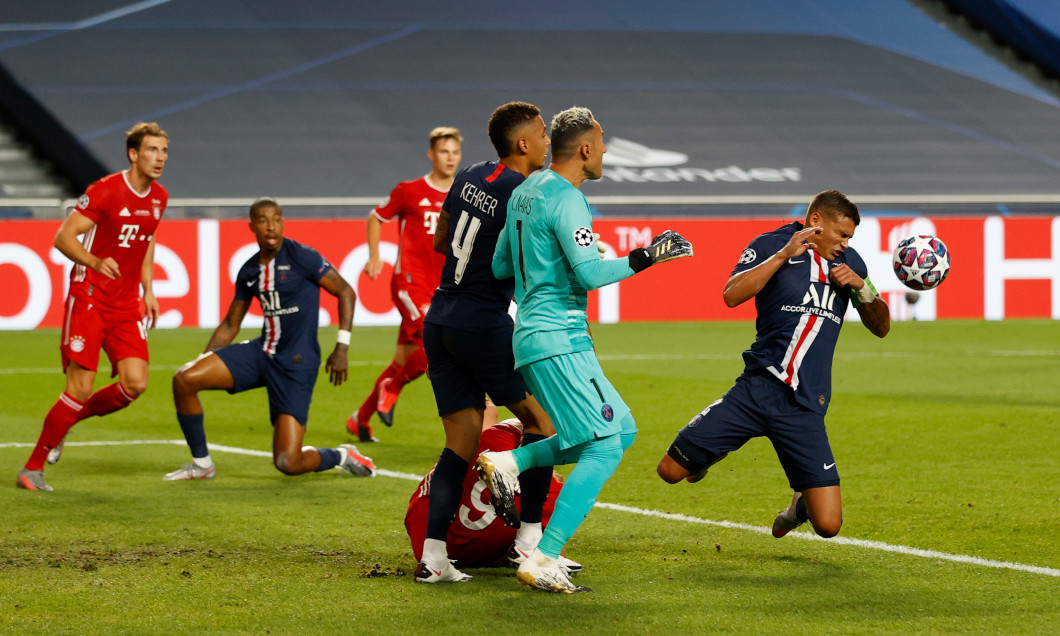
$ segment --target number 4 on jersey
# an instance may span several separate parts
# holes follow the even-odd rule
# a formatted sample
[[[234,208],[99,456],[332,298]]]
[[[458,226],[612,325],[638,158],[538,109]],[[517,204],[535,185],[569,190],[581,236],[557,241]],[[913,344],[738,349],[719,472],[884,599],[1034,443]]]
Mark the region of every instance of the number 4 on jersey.
[[[465,270],[473,249],[475,238],[481,226],[481,220],[468,214],[462,210],[454,231],[454,236],[451,246],[452,252],[457,258],[457,263],[454,275],[454,284],[460,284]]]

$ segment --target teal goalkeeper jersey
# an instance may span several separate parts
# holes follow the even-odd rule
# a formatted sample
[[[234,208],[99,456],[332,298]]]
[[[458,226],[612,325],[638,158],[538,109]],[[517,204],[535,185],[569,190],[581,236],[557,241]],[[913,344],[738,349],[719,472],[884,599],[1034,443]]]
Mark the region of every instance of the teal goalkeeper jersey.
[[[602,260],[594,241],[589,206],[582,192],[557,173],[546,169],[533,174],[513,191],[508,203],[506,224],[498,240],[492,266],[494,275],[499,279],[515,276],[515,298],[518,306],[513,342],[514,357],[517,368],[541,359],[563,354],[590,350],[594,347],[589,335],[586,311],[588,291],[633,275],[626,258]]]

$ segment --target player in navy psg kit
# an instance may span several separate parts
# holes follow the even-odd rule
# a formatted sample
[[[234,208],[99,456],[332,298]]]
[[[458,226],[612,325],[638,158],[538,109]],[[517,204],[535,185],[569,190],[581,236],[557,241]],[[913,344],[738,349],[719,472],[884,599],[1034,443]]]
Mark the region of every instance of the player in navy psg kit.
[[[808,208],[804,223],[794,222],[756,237],[744,251],[724,289],[725,303],[731,308],[755,297],[757,338],[744,354],[745,368],[730,391],[695,416],[679,433],[657,467],[659,476],[669,483],[700,481],[710,467],[753,437],[768,436],[776,451],[795,495],[790,506],[777,515],[771,533],[780,538],[808,519],[819,536],[835,537],[843,523],[838,471],[827,437],[824,418],[831,399],[831,370],[833,353],[848,303],[853,303],[868,330],[882,339],[890,329],[889,308],[870,283],[864,260],[847,245],[861,219],[856,206],[837,190],[818,193]]]
[[[445,541],[461,501],[463,480],[478,452],[486,394],[498,405],[506,406],[524,423],[523,445],[555,434],[550,419],[528,391],[520,374],[515,370],[512,346],[513,321],[507,312],[514,292],[514,279],[496,280],[491,269],[494,248],[507,216],[507,203],[512,190],[531,173],[545,165],[550,141],[538,108],[528,103],[513,102],[497,107],[488,124],[489,138],[501,159],[474,164],[457,174],[444,203],[434,241],[436,251],[446,254],[441,280],[424,321],[424,345],[429,363],[429,375],[446,435],[446,443],[434,471],[422,559],[414,577],[417,582],[429,583],[471,580],[449,562]],[[549,491],[552,467],[544,467],[521,475],[523,521],[509,558],[519,563],[521,551],[532,552],[541,536],[541,512]]]
[[[332,384],[339,387],[347,378],[347,355],[355,301],[355,291],[315,249],[284,238],[282,209],[274,199],[265,198],[255,201],[250,209],[250,225],[260,249],[240,269],[235,280],[235,296],[225,317],[211,337],[203,354],[177,371],[172,382],[178,420],[192,453],[193,461],[163,477],[166,481],[213,478],[217,472],[208,452],[199,391],[225,389],[231,394],[264,386],[268,392],[271,423],[273,427],[273,463],[282,473],[293,475],[339,467],[356,476],[375,476],[374,463],[351,445],[320,449],[302,446],[312,394],[320,365],[321,353],[317,337],[320,288],[338,298],[339,334],[335,349],[325,362]],[[265,317],[260,338],[231,345],[255,296]]]

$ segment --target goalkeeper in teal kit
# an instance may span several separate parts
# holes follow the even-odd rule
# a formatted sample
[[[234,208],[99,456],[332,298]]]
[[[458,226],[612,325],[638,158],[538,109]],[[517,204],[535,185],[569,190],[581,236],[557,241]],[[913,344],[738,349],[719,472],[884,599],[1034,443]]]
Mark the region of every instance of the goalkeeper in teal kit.
[[[640,248],[621,258],[602,260],[593,235],[589,207],[579,185],[602,176],[603,130],[587,108],[574,107],[556,114],[551,123],[552,165],[530,176],[513,191],[507,207],[507,220],[496,247],[492,267],[497,279],[515,277],[515,296],[518,306],[513,342],[515,363],[531,391],[552,419],[558,435],[511,451],[482,453],[475,466],[491,491],[494,508],[511,526],[519,523],[514,501],[518,472],[538,466],[577,463],[559,495],[553,515],[536,550],[519,566],[517,580],[532,587],[559,593],[585,592],[586,588],[573,585],[558,561],[561,549],[594,505],[600,490],[619,464],[624,450],[632,444],[637,428],[629,409],[604,375],[595,355],[586,317],[586,292],[625,279],[655,263],[692,255],[692,245],[680,235],[669,230],[656,237],[648,248]]]

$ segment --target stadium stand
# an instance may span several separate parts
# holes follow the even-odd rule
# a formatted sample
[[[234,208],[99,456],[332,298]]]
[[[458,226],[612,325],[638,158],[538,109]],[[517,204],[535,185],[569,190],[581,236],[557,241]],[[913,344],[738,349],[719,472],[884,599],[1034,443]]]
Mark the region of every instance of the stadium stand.
[[[1060,14],[1057,10],[1057,4],[1050,0],[944,0],[947,4],[967,17],[975,24],[988,31],[996,38],[1039,66],[1045,72],[1054,77],[1060,77]]]
[[[591,106],[603,124],[611,147],[603,180],[586,186],[586,193],[600,201],[678,201],[682,196],[798,200],[827,187],[840,187],[854,196],[1060,196],[1060,100],[956,35],[906,0],[853,3],[836,0],[756,0],[740,3],[675,3],[667,8],[629,0],[570,3],[553,0],[518,5],[470,0],[454,12],[451,6],[402,0],[384,3],[325,1],[293,4],[278,0],[146,1],[118,6],[103,0],[58,3],[7,3],[0,8],[0,63],[110,170],[123,168],[120,132],[138,120],[159,120],[172,136],[172,156],[163,181],[175,197],[383,197],[397,178],[421,172],[427,130],[438,124],[456,125],[466,131],[465,161],[492,155],[483,128],[494,106],[510,99],[530,99],[549,114],[574,104]]]

